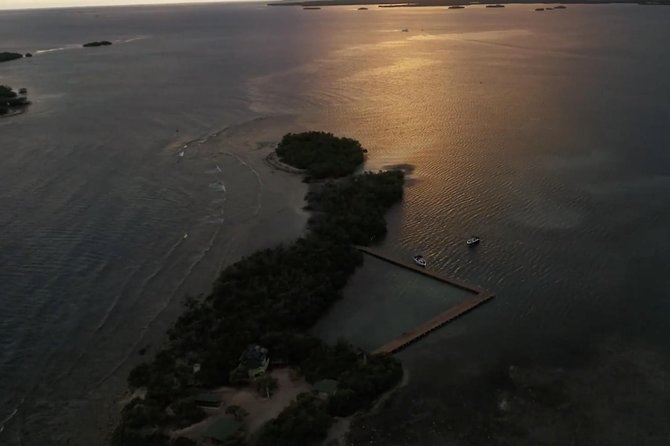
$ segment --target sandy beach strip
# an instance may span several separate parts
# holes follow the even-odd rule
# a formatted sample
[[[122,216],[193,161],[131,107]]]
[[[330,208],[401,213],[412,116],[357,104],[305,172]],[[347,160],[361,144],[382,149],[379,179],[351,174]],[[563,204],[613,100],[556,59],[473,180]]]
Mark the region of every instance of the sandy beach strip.
[[[197,258],[187,276],[173,293],[175,297],[167,301],[157,314],[140,333],[118,332],[108,343],[118,349],[119,365],[82,398],[73,397],[52,407],[27,407],[27,413],[31,415],[31,409],[38,409],[39,416],[22,418],[21,435],[32,443],[39,440],[54,444],[105,444],[117,424],[122,403],[128,399],[126,378],[130,370],[139,363],[150,358],[166,338],[166,331],[182,311],[183,296],[208,293],[218,273],[221,269],[258,250],[293,241],[303,233],[308,216],[304,209],[307,186],[300,177],[275,168],[267,163],[266,159],[284,134],[302,130],[292,117],[273,117],[253,120],[215,132],[190,144],[181,166],[188,166],[194,176],[206,170],[219,169],[227,179],[222,190],[226,206],[220,229],[212,233],[212,222],[201,223],[210,232],[200,236],[198,229],[188,233],[188,243],[198,249],[191,254],[182,254],[187,259]],[[36,430],[32,425],[47,416],[52,421]],[[145,357],[137,354],[137,350],[144,346],[151,346]],[[73,373],[78,376],[87,373],[85,364]],[[235,166],[236,172],[225,172],[226,166]],[[127,356],[123,357],[122,351],[128,351]],[[90,365],[98,367],[93,359]]]

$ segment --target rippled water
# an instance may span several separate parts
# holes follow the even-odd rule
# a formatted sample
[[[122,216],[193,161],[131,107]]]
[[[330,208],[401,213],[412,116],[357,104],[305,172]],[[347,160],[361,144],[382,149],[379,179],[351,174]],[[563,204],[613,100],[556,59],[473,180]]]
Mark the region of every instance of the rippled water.
[[[360,139],[369,151],[368,169],[404,163],[414,166],[402,205],[390,212],[390,235],[381,249],[397,257],[423,252],[433,268],[496,291],[496,300],[405,351],[401,356],[413,379],[394,404],[370,424],[387,427],[397,413],[421,411],[454,398],[480,400],[483,376],[504,364],[570,369],[572,402],[597,414],[596,426],[608,425],[623,416],[625,404],[616,399],[617,389],[654,389],[629,399],[642,416],[622,426],[616,441],[663,429],[650,416],[668,404],[666,391],[649,385],[650,375],[663,381],[667,367],[668,222],[670,89],[669,9],[637,6],[571,6],[566,10],[535,13],[532,6],[510,6],[496,11],[473,7],[455,11],[437,8],[355,10],[349,6],[311,11],[255,5],[207,6],[4,12],[0,15],[0,41],[7,50],[32,51],[36,58],[0,65],[0,82],[29,89],[34,104],[26,115],[0,121],[0,283],[0,415],[2,444],[62,444],[73,437],[91,398],[103,401],[122,386],[124,373],[141,346],[158,343],[183,294],[205,292],[220,265],[275,239],[265,228],[254,233],[260,204],[289,189],[267,190],[236,148],[255,149],[266,127],[282,131],[316,127]],[[411,419],[410,427],[428,436],[398,436],[398,443],[437,444],[450,438],[446,426],[429,428]],[[114,40],[113,47],[84,52],[77,44],[96,39]],[[462,241],[474,232],[484,240],[477,250],[467,250]],[[610,444],[604,428],[592,428],[590,439]],[[634,363],[645,367],[615,377],[610,370],[628,370]],[[281,228],[278,239],[290,237],[298,228]],[[188,144],[183,162],[176,156]]]

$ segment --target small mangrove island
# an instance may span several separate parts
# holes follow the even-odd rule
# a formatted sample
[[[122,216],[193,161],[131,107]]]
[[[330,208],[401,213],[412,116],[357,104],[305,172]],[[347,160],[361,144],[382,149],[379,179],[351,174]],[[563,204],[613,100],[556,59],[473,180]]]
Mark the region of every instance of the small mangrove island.
[[[208,296],[186,299],[184,311],[169,331],[166,345],[153,359],[134,368],[129,375],[127,384],[135,397],[121,411],[121,420],[110,439],[113,446],[193,445],[202,440],[224,445],[296,446],[317,444],[325,439],[329,429],[339,417],[347,417],[372,406],[376,399],[397,385],[403,374],[400,363],[391,356],[370,354],[344,341],[330,346],[307,331],[341,298],[341,291],[364,258],[354,245],[370,245],[386,235],[385,212],[402,198],[404,178],[402,171],[387,171],[349,176],[363,163],[364,150],[357,141],[320,132],[285,135],[276,150],[284,162],[325,180],[310,185],[306,208],[311,211],[306,234],[293,243],[259,251],[223,269]],[[244,419],[250,412],[233,404],[220,411],[215,389],[253,389],[264,398],[272,399],[272,394],[281,390],[273,373],[281,369],[299,377],[306,389],[284,405],[277,416],[264,422],[256,432],[245,432]],[[194,435],[193,425],[210,423],[202,436]],[[204,391],[213,392],[202,397]]]
[[[318,179],[330,177],[341,177],[351,174],[357,167],[363,163],[365,151],[358,141],[343,137],[336,137],[329,133],[312,131],[298,134],[289,133],[283,137],[276,150],[277,155],[281,161],[294,167],[305,170],[312,177]]]
[[[11,52],[0,52],[0,62],[5,62],[23,58],[23,54]]]
[[[22,88],[18,94],[10,86],[0,85],[0,116],[7,116],[21,113],[30,103],[27,96],[27,89]]]
[[[85,43],[81,46],[86,47],[93,47],[108,46],[112,45],[112,42],[108,41],[94,41],[92,42]]]

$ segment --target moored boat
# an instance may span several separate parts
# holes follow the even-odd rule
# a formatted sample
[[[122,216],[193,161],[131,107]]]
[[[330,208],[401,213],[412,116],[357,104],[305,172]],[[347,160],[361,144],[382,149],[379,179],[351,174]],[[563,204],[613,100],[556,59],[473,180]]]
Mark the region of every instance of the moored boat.
[[[419,266],[424,267],[428,264],[427,263],[425,259],[422,255],[415,255],[413,258],[414,262]]]
[[[476,236],[473,236],[466,241],[467,245],[472,247],[473,246],[477,245],[480,241],[480,238]]]

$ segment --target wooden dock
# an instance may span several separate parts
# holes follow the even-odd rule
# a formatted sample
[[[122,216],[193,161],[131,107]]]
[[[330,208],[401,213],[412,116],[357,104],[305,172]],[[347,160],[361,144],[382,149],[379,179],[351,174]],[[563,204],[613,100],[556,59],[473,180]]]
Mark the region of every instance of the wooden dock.
[[[439,328],[463,315],[494,298],[495,294],[478,287],[468,284],[463,281],[427,271],[425,269],[406,263],[400,262],[368,248],[360,246],[356,248],[365,253],[403,268],[409,269],[415,272],[456,287],[472,292],[474,295],[467,298],[458,304],[429,320],[410,330],[375,350],[373,354],[382,353],[386,353],[391,354],[399,351]]]

